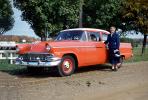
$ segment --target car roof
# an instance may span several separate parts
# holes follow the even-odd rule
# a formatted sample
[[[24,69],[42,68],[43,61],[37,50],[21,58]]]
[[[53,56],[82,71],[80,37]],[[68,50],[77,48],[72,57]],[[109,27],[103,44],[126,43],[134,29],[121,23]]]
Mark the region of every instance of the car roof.
[[[60,32],[69,31],[79,30],[88,31],[96,31],[99,32],[97,31],[101,32],[99,31],[109,34],[111,33],[105,30],[92,28],[72,28],[74,29],[69,29],[63,30]]]

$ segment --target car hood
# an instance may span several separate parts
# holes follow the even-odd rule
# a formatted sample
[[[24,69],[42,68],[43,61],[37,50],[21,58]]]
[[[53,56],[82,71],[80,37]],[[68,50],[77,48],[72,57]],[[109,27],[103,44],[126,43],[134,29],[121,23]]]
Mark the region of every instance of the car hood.
[[[34,42],[36,43],[32,43],[30,46],[30,51],[29,49],[28,53],[36,53],[47,52],[46,48],[45,48],[47,44],[47,42]]]
[[[76,46],[80,44],[78,43],[81,41],[52,41],[50,42],[47,41],[43,42],[37,42],[30,45],[31,46],[29,51],[27,52],[30,53],[47,53],[48,51],[46,49],[46,45],[49,45],[51,48],[62,47]]]

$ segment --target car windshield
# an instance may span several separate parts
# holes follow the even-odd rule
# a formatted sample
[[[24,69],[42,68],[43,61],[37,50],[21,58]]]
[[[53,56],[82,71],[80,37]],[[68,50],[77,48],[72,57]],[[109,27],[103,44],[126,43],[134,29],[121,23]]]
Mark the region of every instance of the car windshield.
[[[82,34],[83,36],[84,31],[74,30],[72,31],[66,31],[60,32],[56,39],[56,41],[67,40],[81,40],[82,38]]]

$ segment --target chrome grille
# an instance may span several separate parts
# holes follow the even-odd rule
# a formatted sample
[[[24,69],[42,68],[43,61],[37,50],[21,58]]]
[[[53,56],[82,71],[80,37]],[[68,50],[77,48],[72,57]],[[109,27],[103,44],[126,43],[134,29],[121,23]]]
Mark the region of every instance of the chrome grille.
[[[24,61],[38,61],[38,58],[40,58],[40,61],[46,61],[46,57],[48,56],[52,56],[52,54],[22,54],[24,55],[20,55],[20,58]]]

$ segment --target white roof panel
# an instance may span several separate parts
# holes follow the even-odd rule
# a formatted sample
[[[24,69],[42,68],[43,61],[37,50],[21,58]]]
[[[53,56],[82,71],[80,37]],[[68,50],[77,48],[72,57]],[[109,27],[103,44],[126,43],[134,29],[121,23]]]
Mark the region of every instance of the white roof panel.
[[[101,32],[99,31],[104,32],[109,34],[111,33],[105,30],[92,28],[72,28],[74,29],[69,29],[63,30],[60,32],[67,31],[79,30],[88,31],[98,31]]]

